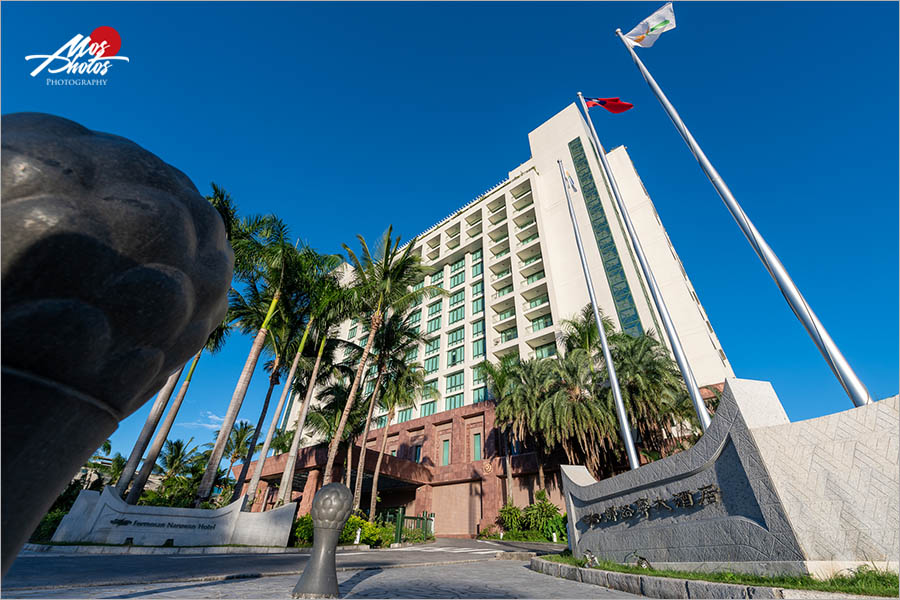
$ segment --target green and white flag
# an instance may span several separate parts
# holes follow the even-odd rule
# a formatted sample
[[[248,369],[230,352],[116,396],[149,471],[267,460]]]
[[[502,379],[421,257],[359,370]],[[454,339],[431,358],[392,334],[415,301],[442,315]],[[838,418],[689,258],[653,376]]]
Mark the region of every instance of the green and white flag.
[[[651,47],[658,37],[664,32],[675,28],[675,22],[674,11],[671,2],[668,2],[650,16],[641,22],[625,35],[626,41],[633,47],[637,46],[647,48]]]

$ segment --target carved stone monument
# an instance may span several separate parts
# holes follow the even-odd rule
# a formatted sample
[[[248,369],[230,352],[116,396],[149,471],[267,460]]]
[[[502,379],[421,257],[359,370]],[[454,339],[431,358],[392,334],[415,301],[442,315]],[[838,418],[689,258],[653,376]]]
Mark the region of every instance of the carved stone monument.
[[[341,532],[350,515],[353,497],[348,488],[342,484],[335,482],[325,486],[316,493],[310,514],[314,524],[314,542],[310,560],[292,592],[293,598],[337,598],[339,591],[336,572],[335,554]]]
[[[220,217],[183,173],[124,137],[91,131],[72,121],[46,114],[20,113],[2,118],[2,482],[2,568],[5,573],[23,543],[70,478],[123,420],[156,393],[170,374],[193,356],[225,314],[234,258]]]
[[[570,546],[579,558],[588,551],[601,558],[623,563],[640,556],[655,567],[694,570],[730,570],[755,573],[782,573],[826,575],[848,568],[871,563],[897,570],[900,500],[897,456],[900,439],[897,397],[808,421],[790,423],[770,383],[729,378],[712,424],[691,449],[599,482],[582,466],[562,466],[563,486],[567,508]]]

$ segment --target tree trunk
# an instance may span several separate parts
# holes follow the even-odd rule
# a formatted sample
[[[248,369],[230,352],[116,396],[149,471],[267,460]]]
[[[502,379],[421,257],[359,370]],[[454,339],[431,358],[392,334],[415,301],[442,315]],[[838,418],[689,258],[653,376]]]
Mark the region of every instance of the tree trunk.
[[[151,440],[173,391],[184,369],[184,365],[171,375],[159,392],[149,414],[115,487],[119,496],[123,496],[136,472],[139,463]]]
[[[362,485],[365,463],[365,458],[367,451],[367,437],[370,430],[372,417],[377,397],[383,377],[385,366],[382,364],[379,368],[378,376],[370,398],[370,403],[362,436],[361,449],[355,483],[353,507],[351,515],[360,508],[361,502]],[[352,439],[349,443],[352,445]]]
[[[327,338],[323,336],[319,346],[315,363],[309,380],[303,405],[294,430],[294,435],[279,488],[279,498],[276,506],[282,506],[289,501],[293,486],[293,480],[295,472],[297,455],[305,421],[321,362]]]
[[[382,461],[386,447],[389,426],[388,425],[392,419],[394,414],[394,406],[389,411],[387,418],[387,424],[385,425],[380,448],[373,476],[369,515],[369,521],[374,522],[375,511],[377,501],[378,483]]]
[[[286,382],[278,403],[266,436],[261,452],[248,489],[249,498],[245,510],[249,512],[255,500],[256,492],[275,431],[277,427],[277,423],[285,404],[286,399],[290,393],[298,364],[305,345],[310,328],[312,324],[312,319],[308,323],[287,377]],[[289,418],[288,414],[285,418]]]
[[[144,460],[141,470],[135,478],[131,489],[126,498],[126,502],[133,505],[137,503],[141,495],[161,450],[168,436],[191,382],[193,374],[203,350],[202,349],[195,356],[181,387],[166,416]]]
[[[231,502],[237,501],[241,495],[241,489],[246,479],[252,457],[255,452],[255,447],[259,438],[260,432],[263,426],[274,387],[278,384],[278,370],[280,366],[280,356],[276,355],[270,379],[270,384],[264,402],[257,425],[251,438],[246,458],[243,463],[241,471],[236,481],[232,497]]]
[[[511,462],[512,442],[511,437],[508,433],[506,437],[507,443],[505,462],[506,480],[507,503],[510,504],[513,502],[512,487],[512,473]]]
[[[348,443],[347,450],[346,465],[345,484],[349,490],[351,483],[352,454],[352,450],[353,446],[352,441]]]
[[[536,443],[536,453],[538,469],[538,485],[539,489],[547,491],[546,490],[545,476],[544,469],[543,453],[540,449],[540,445]]]
[[[332,471],[337,450],[337,445],[341,438],[357,394],[376,333],[381,324],[382,316],[379,308],[373,316],[371,322],[371,330],[365,347],[345,406],[337,429],[329,447],[323,482],[323,486],[332,482]]]

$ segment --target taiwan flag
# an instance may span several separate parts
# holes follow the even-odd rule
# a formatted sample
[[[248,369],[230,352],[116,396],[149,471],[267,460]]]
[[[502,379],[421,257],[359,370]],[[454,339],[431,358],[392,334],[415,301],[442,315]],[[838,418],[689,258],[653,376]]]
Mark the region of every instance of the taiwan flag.
[[[585,98],[586,104],[588,107],[601,106],[612,113],[621,113],[633,108],[633,104],[620,101],[620,98],[616,97],[614,98]]]

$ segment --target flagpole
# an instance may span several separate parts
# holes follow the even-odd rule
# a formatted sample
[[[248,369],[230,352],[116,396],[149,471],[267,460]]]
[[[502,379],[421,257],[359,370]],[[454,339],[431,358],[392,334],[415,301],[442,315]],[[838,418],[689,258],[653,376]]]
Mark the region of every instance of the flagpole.
[[[861,406],[872,402],[871,396],[803,297],[780,261],[742,209],[719,174],[707,158],[674,108],[628,42],[621,30],[617,28],[616,33],[629,52],[636,65],[709,179],[758,256],[782,293],[794,313],[803,325],[855,406]]]
[[[587,119],[600,160],[602,168],[609,183],[617,206],[624,222],[642,271],[650,289],[651,295],[660,316],[673,353],[684,380],[703,431],[709,427],[710,416],[700,392],[694,375],[686,357],[672,320],[652,271],[647,261],[627,209],[621,197],[616,180],[608,164],[604,150],[598,136],[582,93],[578,91],[578,97]]]
[[[637,469],[640,465],[632,437],[631,430],[607,340],[599,312],[591,277],[588,267],[569,189],[562,161],[557,160],[575,236],[576,243],[584,274],[590,300],[601,343],[603,353],[607,368],[620,428],[620,433],[626,448],[626,452],[631,469]]]

